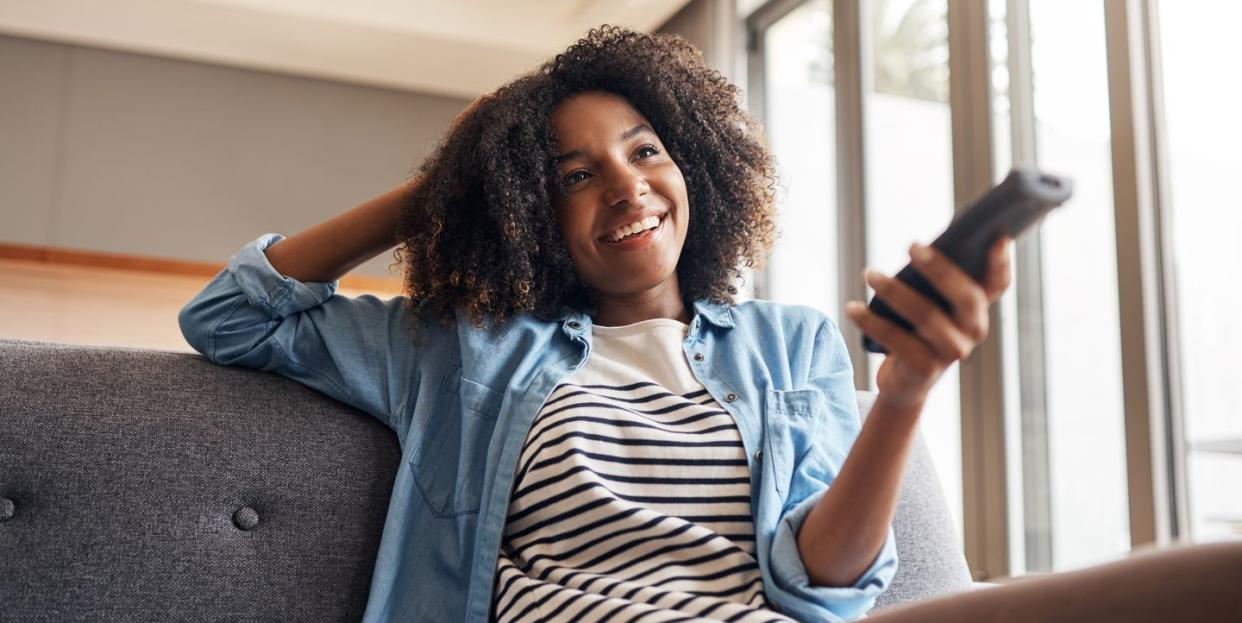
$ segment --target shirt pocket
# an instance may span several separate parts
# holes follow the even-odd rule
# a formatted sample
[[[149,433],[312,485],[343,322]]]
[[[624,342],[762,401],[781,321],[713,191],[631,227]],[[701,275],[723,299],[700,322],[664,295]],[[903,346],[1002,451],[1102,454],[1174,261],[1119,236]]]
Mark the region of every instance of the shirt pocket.
[[[488,459],[488,450],[495,428],[502,395],[481,384],[461,376],[459,366],[454,366],[447,376],[438,393],[434,411],[429,415],[417,447],[410,460],[414,481],[433,515],[444,518],[478,513]]]
[[[795,470],[815,442],[827,405],[823,391],[812,389],[778,390],[768,389],[765,393],[764,420],[764,451],[767,456],[771,471],[769,475],[782,502],[786,502],[792,487]]]

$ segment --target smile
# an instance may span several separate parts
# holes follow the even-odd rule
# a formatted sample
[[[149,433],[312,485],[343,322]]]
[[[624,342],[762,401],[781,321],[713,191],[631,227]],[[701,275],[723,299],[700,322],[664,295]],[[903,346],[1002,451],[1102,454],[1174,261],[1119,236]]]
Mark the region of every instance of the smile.
[[[657,225],[637,233],[626,236],[617,241],[611,241],[606,237],[601,239],[605,246],[622,250],[630,250],[644,247],[662,237],[665,228],[664,226],[668,216],[667,213],[659,217]]]

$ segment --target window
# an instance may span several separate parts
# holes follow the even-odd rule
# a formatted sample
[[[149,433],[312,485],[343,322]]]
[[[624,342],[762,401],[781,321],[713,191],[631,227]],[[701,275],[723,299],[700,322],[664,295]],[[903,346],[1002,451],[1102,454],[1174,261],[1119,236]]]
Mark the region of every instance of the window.
[[[816,307],[840,322],[838,290],[837,224],[835,170],[835,125],[831,41],[831,8],[827,0],[817,0],[803,4],[778,20],[765,31],[764,42],[766,131],[777,161],[780,180],[778,195],[778,241],[769,260],[763,296],[773,300]]]
[[[1046,421],[1049,511],[1051,519],[1051,568],[1056,571],[1114,559],[1130,549],[1121,371],[1116,256],[1112,190],[1108,81],[1103,7],[1099,4],[1064,1],[1030,2],[1030,28],[1035,156],[1039,168],[1073,179],[1074,198],[1048,216],[1041,227],[1042,295]]]
[[[1001,303],[1005,325],[1008,466],[1011,573],[1062,570],[1106,561],[1129,550],[1129,525],[1121,379],[1116,258],[1114,239],[1109,106],[1103,12],[1101,6],[1062,2],[989,2],[992,67],[995,165],[998,178],[1016,161],[1072,178],[1075,196],[1020,241],[1016,255],[1015,282]]]
[[[1242,120],[1235,112],[1242,88],[1219,71],[1222,46],[1242,17],[1242,8],[1163,2],[1097,4],[1060,0],[998,0],[949,6],[948,0],[891,0],[872,2],[768,0],[748,20],[764,42],[762,75],[748,77],[770,93],[764,118],[790,186],[785,228],[807,228],[778,242],[778,257],[793,258],[825,239],[848,251],[835,262],[862,263],[862,253],[844,229],[865,221],[865,264],[891,274],[906,263],[908,243],[936,235],[953,214],[954,172],[965,180],[983,169],[970,137],[977,126],[992,129],[992,166],[999,181],[1012,163],[1029,164],[1073,180],[1074,197],[1018,243],[1013,287],[1000,302],[1003,374],[988,376],[979,395],[961,396],[956,367],[939,382],[922,417],[923,432],[956,518],[977,537],[970,566],[982,577],[1073,569],[1122,557],[1138,542],[1188,536],[1201,541],[1242,535],[1242,399],[1237,392],[1236,353],[1242,352],[1241,294],[1220,276],[1242,262],[1242,216],[1232,191],[1241,164]],[[1003,394],[1005,484],[972,491],[963,514],[962,444],[996,443],[1000,433],[961,429],[963,400],[975,415]],[[815,304],[841,318],[838,303],[851,294],[851,266],[839,266],[838,276],[796,274],[800,263],[784,258],[770,265],[771,298]],[[979,50],[979,29],[987,29],[990,72],[965,62],[962,81],[949,82],[949,50]],[[795,195],[794,183],[825,196],[864,197],[857,205],[817,204]],[[1150,449],[1126,445],[1127,430],[1140,437],[1144,429],[1168,431],[1172,452],[1154,437]],[[1149,240],[1131,240],[1137,225],[1163,228]],[[1168,396],[1168,405],[1158,400],[1125,402],[1125,396]],[[1149,144],[1157,158],[1129,157]],[[820,85],[811,87],[817,68],[829,68]],[[988,74],[990,93],[973,82]],[[990,120],[979,99],[990,97]],[[873,371],[882,357],[863,359]],[[953,136],[967,141],[954,153]],[[835,31],[839,56],[830,56]],[[1007,543],[996,528],[1010,528]]]
[[[867,263],[872,268],[892,276],[909,262],[908,247],[913,242],[929,243],[951,220],[954,208],[951,134],[948,96],[947,0],[906,0],[864,3],[864,22],[870,25],[872,88],[865,96],[866,192]],[[958,367],[954,366],[945,373],[928,398],[920,425],[955,521],[962,527],[961,440]],[[873,379],[884,355],[870,355]]]
[[[1159,17],[1167,133],[1170,231],[1178,292],[1177,329],[1179,334],[1190,522],[1189,535],[1197,540],[1213,540],[1242,534],[1242,421],[1242,396],[1238,391],[1238,353],[1242,351],[1242,331],[1237,312],[1242,309],[1242,290],[1221,277],[1242,264],[1242,210],[1237,209],[1236,181],[1242,166],[1242,121],[1235,107],[1242,102],[1242,89],[1236,80],[1220,72],[1224,42],[1231,41],[1242,15],[1242,6],[1231,3],[1212,4],[1211,19],[1206,19],[1202,4],[1161,1]]]

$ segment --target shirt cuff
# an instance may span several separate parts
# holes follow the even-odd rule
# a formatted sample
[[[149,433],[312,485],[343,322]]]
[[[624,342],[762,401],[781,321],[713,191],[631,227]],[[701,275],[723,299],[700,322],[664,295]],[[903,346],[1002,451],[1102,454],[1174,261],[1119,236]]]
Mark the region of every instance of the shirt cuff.
[[[270,263],[264,252],[267,248],[285,238],[282,234],[267,233],[242,247],[229,261],[228,269],[250,304],[262,310],[274,319],[283,318],[321,304],[334,294],[339,284],[337,280],[330,282],[302,282],[279,273]]]
[[[860,618],[873,607],[876,599],[890,584],[898,565],[893,528],[889,526],[885,541],[875,560],[852,586],[844,587],[817,586],[812,584],[797,545],[797,534],[806,517],[826,492],[826,489],[805,499],[783,517],[778,525],[771,552],[771,567],[775,582],[780,588],[796,597],[798,602],[817,605],[843,620]],[[802,614],[811,618],[822,618],[824,612]]]

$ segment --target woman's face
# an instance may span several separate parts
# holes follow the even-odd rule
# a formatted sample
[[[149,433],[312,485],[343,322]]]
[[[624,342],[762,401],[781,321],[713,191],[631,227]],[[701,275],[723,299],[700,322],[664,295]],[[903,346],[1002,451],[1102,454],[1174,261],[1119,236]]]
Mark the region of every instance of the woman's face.
[[[606,92],[586,92],[561,102],[552,113],[551,124],[558,140],[558,172],[566,188],[566,196],[554,199],[562,236],[582,281],[603,298],[679,294],[675,270],[687,234],[688,204],[685,179],[647,120],[623,98]],[[621,241],[613,241],[618,235],[641,229]]]

